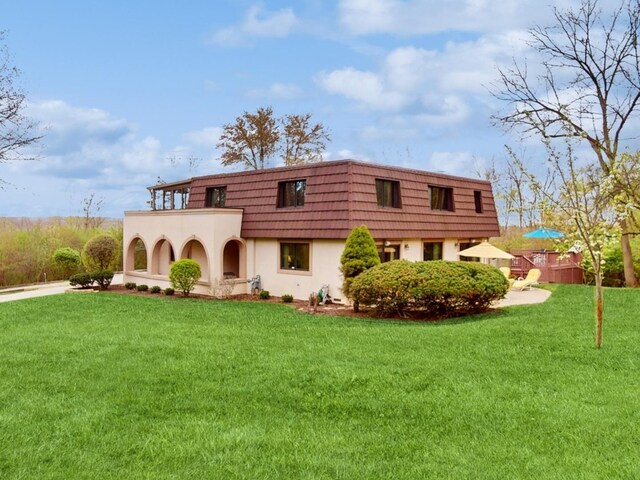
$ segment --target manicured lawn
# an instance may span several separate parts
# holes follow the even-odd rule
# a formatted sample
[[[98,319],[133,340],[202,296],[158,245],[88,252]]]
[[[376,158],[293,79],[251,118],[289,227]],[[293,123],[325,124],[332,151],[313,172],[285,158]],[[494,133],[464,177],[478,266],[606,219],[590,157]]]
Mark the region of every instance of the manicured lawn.
[[[141,297],[112,294],[66,295],[0,304],[0,478],[104,478],[123,479],[150,478],[273,478],[416,479],[420,478],[563,479],[640,478],[640,291],[606,290],[605,345],[601,351],[593,348],[592,289],[564,285],[544,304],[435,324],[311,316],[280,305]]]

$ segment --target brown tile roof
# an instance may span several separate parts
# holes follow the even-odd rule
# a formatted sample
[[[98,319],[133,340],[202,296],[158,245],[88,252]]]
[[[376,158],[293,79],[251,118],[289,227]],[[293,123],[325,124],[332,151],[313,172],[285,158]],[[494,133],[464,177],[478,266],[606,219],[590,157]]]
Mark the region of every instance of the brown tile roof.
[[[226,186],[226,207],[244,208],[242,236],[246,238],[322,238],[345,239],[353,227],[366,224],[376,239],[491,237],[499,235],[497,216],[490,183],[484,181],[397,167],[346,160],[339,160],[299,166],[213,175],[193,178],[188,208],[204,208],[206,187]],[[277,208],[278,183],[284,181],[306,179],[305,203],[303,207],[289,208]],[[402,208],[383,208],[377,206],[375,178],[396,180],[400,182]],[[428,185],[453,187],[455,212],[433,211],[429,207]],[[482,192],[483,214],[475,213],[474,190]]]

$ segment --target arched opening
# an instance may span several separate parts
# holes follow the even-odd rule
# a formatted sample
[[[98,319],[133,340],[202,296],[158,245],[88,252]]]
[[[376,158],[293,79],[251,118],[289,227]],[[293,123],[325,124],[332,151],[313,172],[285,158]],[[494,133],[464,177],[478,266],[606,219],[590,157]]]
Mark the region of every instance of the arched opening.
[[[183,247],[181,258],[184,259],[188,258],[196,261],[200,265],[201,273],[201,279],[208,281],[209,277],[209,268],[207,256],[204,246],[199,240],[192,239]]]
[[[246,276],[243,268],[244,246],[240,241],[234,240],[230,240],[224,245],[222,260],[222,267],[223,279],[243,278]]]
[[[144,242],[141,238],[137,237],[130,242],[128,247],[125,262],[125,271],[138,271],[147,272],[147,250]]]
[[[169,241],[165,239],[162,239],[157,242],[153,250],[151,269],[151,274],[168,276],[171,263],[175,261],[175,254],[172,246]]]

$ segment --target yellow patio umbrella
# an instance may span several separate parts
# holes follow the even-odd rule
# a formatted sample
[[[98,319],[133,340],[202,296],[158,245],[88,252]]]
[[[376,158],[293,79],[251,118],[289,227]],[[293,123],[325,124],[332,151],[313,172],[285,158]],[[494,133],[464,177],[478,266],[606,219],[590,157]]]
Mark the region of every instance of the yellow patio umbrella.
[[[456,254],[460,256],[485,258],[494,259],[512,259],[516,257],[494,246],[488,242],[482,242],[482,243],[461,251]]]

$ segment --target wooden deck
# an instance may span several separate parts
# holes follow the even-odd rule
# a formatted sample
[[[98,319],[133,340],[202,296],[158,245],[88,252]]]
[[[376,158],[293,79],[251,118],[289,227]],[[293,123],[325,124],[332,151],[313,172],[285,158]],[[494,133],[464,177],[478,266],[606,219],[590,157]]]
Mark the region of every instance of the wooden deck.
[[[542,250],[515,250],[510,253],[516,257],[512,260],[511,269],[512,276],[521,277],[525,277],[530,269],[535,268],[540,269],[542,273],[540,281],[550,283],[579,284],[583,283],[583,270],[580,265],[582,258],[581,254],[573,253],[563,255],[559,252]]]

